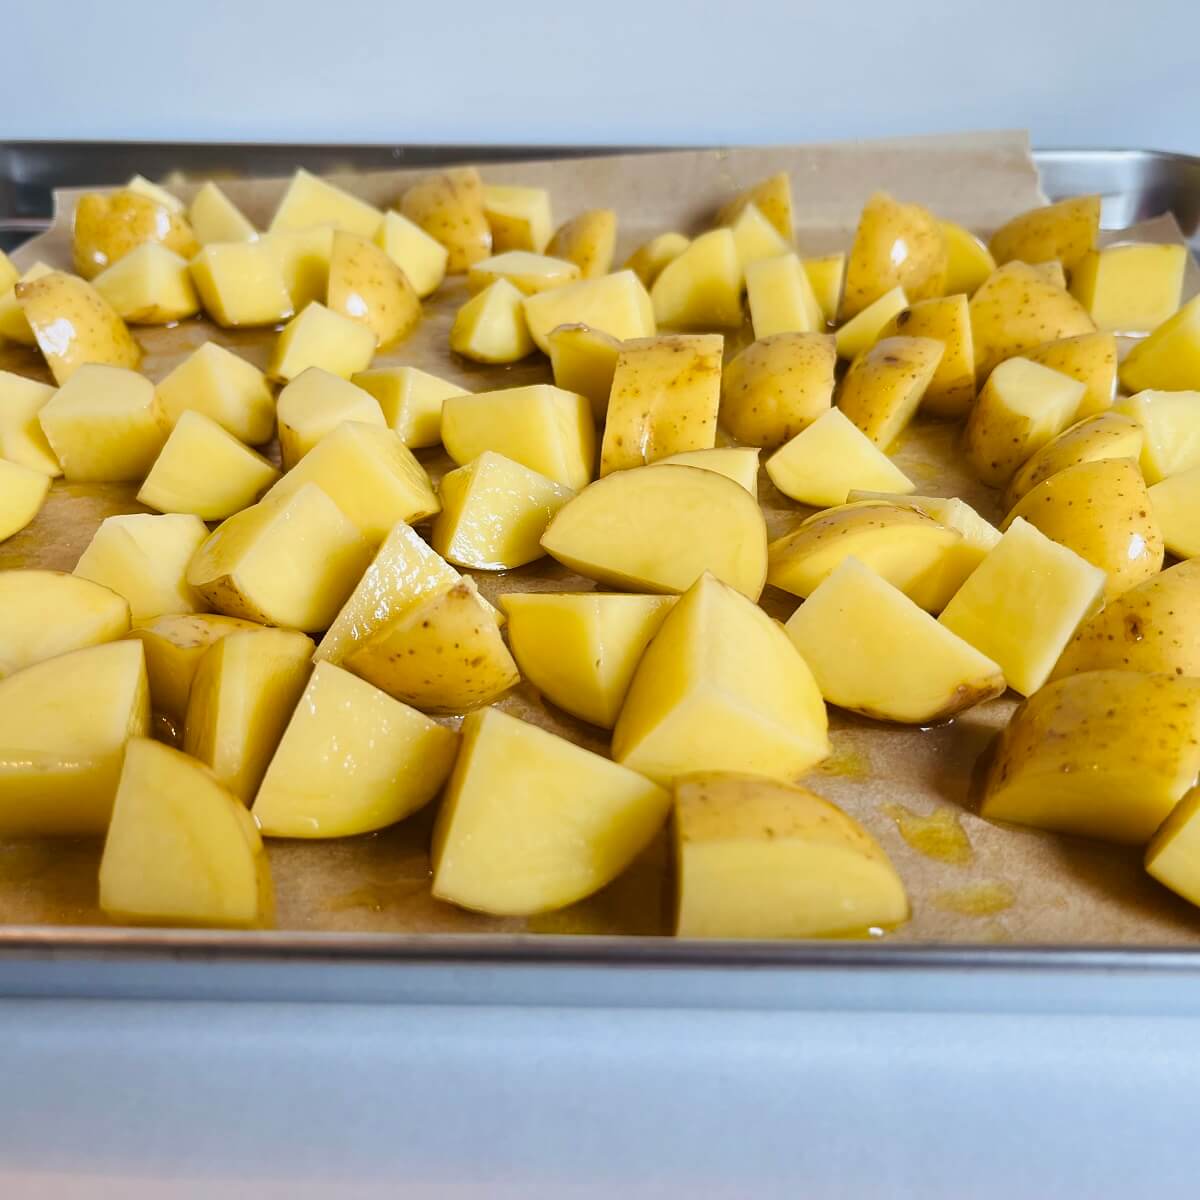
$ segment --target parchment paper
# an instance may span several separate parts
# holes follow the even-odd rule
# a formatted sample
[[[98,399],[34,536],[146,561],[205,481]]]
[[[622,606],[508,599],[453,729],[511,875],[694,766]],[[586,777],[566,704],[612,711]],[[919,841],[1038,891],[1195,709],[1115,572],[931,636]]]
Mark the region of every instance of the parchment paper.
[[[882,842],[904,879],[913,902],[913,920],[890,938],[933,942],[1200,943],[1200,913],[1144,875],[1138,852],[987,823],[975,815],[973,776],[978,758],[1016,705],[1011,696],[983,706],[938,729],[915,730],[869,722],[830,710],[835,755],[804,781],[858,817]],[[672,152],[482,167],[486,180],[548,186],[559,221],[587,207],[612,206],[620,218],[618,263],[640,240],[670,227],[694,232],[736,191],[781,168],[791,172],[802,254],[848,247],[861,205],[871,191],[883,187],[983,233],[1042,199],[1024,134],[1000,133],[765,149]],[[648,934],[669,932],[670,884],[665,841],[660,838],[626,874],[602,893],[564,912],[528,921],[483,918],[432,900],[427,883],[431,809],[381,834],[341,841],[269,843],[280,928],[312,930]],[[96,842],[0,843],[0,919],[7,922],[106,923],[96,904]],[[132,486],[79,487],[59,483],[34,525],[0,546],[0,567],[37,566],[70,570],[104,515],[139,510]],[[447,331],[466,290],[453,280],[425,304],[425,317],[411,338],[375,361],[417,365],[476,390],[550,380],[549,364],[538,355],[510,368],[482,368],[450,355]],[[1002,517],[998,495],[962,472],[953,426],[920,422],[907,432],[894,456],[923,493],[961,496],[992,521]],[[146,374],[156,381],[203,341],[215,339],[263,367],[274,337],[272,331],[226,331],[198,319],[171,329],[137,328]],[[564,715],[524,684],[499,707],[604,753],[606,734]],[[518,571],[475,576],[489,598],[514,590],[589,590],[595,585],[546,560]],[[37,259],[70,268],[70,219],[78,191],[56,196],[57,224],[14,256],[23,267]],[[286,180],[222,181],[222,186],[259,227],[266,226]],[[350,190],[385,207],[424,169],[333,177]],[[763,473],[760,493],[772,537],[791,529],[808,512],[777,493]],[[48,379],[38,355],[15,346],[0,349],[0,367]],[[1168,218],[1119,235],[1181,241]],[[762,603],[776,617],[787,618],[796,599],[769,588]],[[439,449],[421,454],[435,479],[451,465]],[[727,338],[730,353],[750,339],[744,330]],[[1186,290],[1193,295],[1200,282],[1193,262]],[[195,184],[174,189],[186,199]]]

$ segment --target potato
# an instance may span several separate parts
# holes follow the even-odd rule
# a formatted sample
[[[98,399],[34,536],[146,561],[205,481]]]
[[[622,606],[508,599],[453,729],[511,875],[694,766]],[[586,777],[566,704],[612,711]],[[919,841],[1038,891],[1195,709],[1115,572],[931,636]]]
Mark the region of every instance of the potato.
[[[326,225],[368,238],[375,234],[384,215],[370,204],[301,168],[295,173],[277,207],[269,227],[269,233],[306,229],[313,226]]]
[[[296,311],[282,264],[275,250],[268,241],[209,243],[190,262],[192,278],[205,311],[219,326],[230,327],[274,325],[286,320]]]
[[[837,402],[839,407],[875,445],[886,451],[912,419],[944,355],[944,343],[931,338],[917,337],[889,337],[881,340],[854,360],[842,383]]]
[[[766,448],[782,445],[829,410],[832,401],[836,355],[832,337],[822,333],[785,333],[754,342],[729,362],[723,373],[720,422],[741,442]]]
[[[173,213],[182,214],[186,211],[186,207],[180,199],[164,187],[153,182],[139,173],[132,176],[125,186],[126,190],[148,197],[166,208]]]
[[[1070,290],[1088,312],[1098,329],[1114,333],[1133,334],[1150,332],[1174,314],[1180,306],[1188,249],[1184,244],[1130,243],[1092,251],[1078,263],[1073,273]]]
[[[654,307],[649,294],[633,271],[625,270],[613,274],[570,284],[525,298],[524,309],[530,334],[538,348],[547,354],[551,353],[549,335],[553,329],[566,324],[584,324],[618,340],[652,336],[656,333]]]
[[[1106,600],[1110,600],[1162,570],[1165,545],[1143,480],[1135,461],[1127,458],[1110,458],[1069,466],[1033,487],[1007,516],[1005,526],[1020,516],[1053,540],[1068,547],[1107,573]]]
[[[499,915],[529,915],[565,907],[603,888],[633,862],[663,825],[670,808],[670,794],[637,774],[539,728],[492,709],[469,715],[463,726],[463,744],[440,811],[433,839],[433,896],[463,907]]]
[[[1113,335],[1100,332],[1052,341],[1032,348],[1023,353],[1023,357],[1072,377],[1085,384],[1085,395],[1076,413],[1076,419],[1108,411],[1114,401],[1117,378],[1117,344]]]
[[[164,614],[196,612],[202,607],[200,599],[189,585],[186,576],[190,559],[207,536],[207,530],[200,519],[191,515],[126,514],[104,518],[77,562],[74,574],[110,589],[128,600],[133,622],[142,622]]]
[[[585,721],[610,730],[615,723],[639,660],[676,600],[673,596],[633,595],[594,593],[508,593],[499,600],[507,617],[509,643],[522,675],[552,703]]]
[[[238,799],[219,784],[201,765],[167,746],[141,737],[132,739],[125,756],[99,872],[99,905],[111,918],[128,923],[256,928],[270,924],[273,909],[269,868],[257,827]]]
[[[73,259],[76,272],[85,279],[91,279],[139,246],[148,242],[157,242],[186,259],[194,255],[199,246],[191,228],[184,218],[153,198],[125,189],[108,194],[86,193],[76,203],[73,221]]]
[[[1059,434],[1072,420],[1085,391],[1083,383],[1019,356],[1004,361],[990,374],[968,418],[963,438],[963,452],[969,466],[979,479],[993,487],[1002,487],[1009,483],[1023,464]]]
[[[657,235],[639,246],[623,265],[623,269],[633,270],[646,288],[650,288],[665,266],[675,259],[688,247],[691,239],[681,233],[672,231]]]
[[[1060,545],[1017,516],[999,542],[948,603],[939,618],[946,627],[1000,665],[1011,688],[1028,697],[1045,683],[1060,655],[1082,622],[1099,606],[1105,588],[1106,574],[1066,547]]]
[[[867,201],[862,211],[847,265],[844,291],[839,310],[839,320],[845,323],[897,286],[903,288],[910,301],[915,302],[944,295],[948,264],[946,247],[938,223],[928,211],[919,205],[899,203],[886,193],[877,191]]]
[[[401,200],[400,211],[448,250],[447,272],[452,275],[464,272],[473,264],[492,253],[492,235],[485,212],[483,184],[475,168],[454,168],[427,178],[407,189]]]
[[[844,251],[828,255],[802,259],[802,263],[814,295],[821,310],[824,322],[830,324],[835,323],[844,285],[846,258]]]
[[[0,371],[0,458],[41,472],[51,478],[61,476],[62,468],[47,439],[38,419],[39,412],[55,393],[54,387],[5,371]]]
[[[138,492],[138,502],[164,513],[191,513],[205,521],[220,521],[251,505],[281,476],[271,462],[242,444],[212,419],[198,412],[188,411],[183,413]]]
[[[747,205],[754,204],[771,223],[783,238],[790,243],[794,235],[793,229],[794,223],[790,179],[786,172],[779,172],[747,189],[721,208],[715,219],[716,225],[728,225],[733,223]]]
[[[1194,782],[1200,767],[1200,680],[1122,671],[1093,671],[1049,684],[1019,708],[1001,737],[985,785],[981,811],[984,818],[1121,843],[1145,844]]]
[[[328,292],[329,272],[335,230],[332,225],[323,225],[299,230],[282,230],[262,235],[258,242],[277,267],[289,297],[293,312],[301,312],[309,303],[325,301]]]
[[[421,305],[417,294],[405,274],[383,250],[367,238],[337,230],[333,236],[326,303],[329,310],[361,323],[374,334],[378,349],[386,349],[409,334],[421,318]]]
[[[1200,390],[1200,295],[1189,300],[1178,312],[1131,349],[1120,369],[1120,382],[1127,391],[1134,392],[1153,389],[1170,390]]]
[[[558,513],[543,535],[542,546],[562,564],[605,585],[631,590],[671,593],[685,592],[705,570],[756,601],[766,580],[766,526],[758,504],[741,486],[710,470],[660,465],[615,473],[585,488]]]
[[[883,850],[857,821],[811,791],[783,782],[730,774],[707,774],[680,783],[675,790],[675,855],[678,877],[677,936],[701,938],[796,938],[865,936],[871,931],[900,925],[910,914],[904,887]]]
[[[718,334],[698,335],[669,335],[626,341],[620,351],[614,373],[601,448],[600,475],[639,466],[676,453],[714,447],[721,388],[723,337]]]
[[[729,226],[733,233],[739,260],[743,268],[758,260],[790,255],[791,241],[779,233],[756,205],[749,202]]]
[[[449,256],[448,249],[418,225],[398,212],[388,210],[374,240],[405,274],[419,298],[424,298],[436,291],[445,278]]]
[[[431,541],[435,549],[449,561],[460,566],[486,570],[508,570],[535,561],[546,553],[539,542],[552,517],[574,496],[574,491],[497,453],[486,451],[472,462],[444,475],[440,485],[441,510],[433,524]]]
[[[379,402],[369,393],[346,379],[314,366],[303,371],[281,389],[277,402],[278,435],[283,469],[288,472],[324,437],[345,420],[380,427],[387,427]]]
[[[737,483],[757,499],[758,491],[759,449],[755,447],[736,447],[728,446],[682,452],[659,459],[652,465],[679,465],[696,467],[716,472]]]
[[[1200,598],[1200,563],[1181,562],[1122,594],[1082,624],[1063,652],[1050,678],[1057,679],[1083,672],[1107,669],[1118,669],[1174,675],[1200,676],[1200,622],[1196,621],[1197,602]]]
[[[342,664],[349,670],[407,704],[428,711],[456,713],[491,702],[520,682],[520,675],[502,638],[493,610],[481,599],[472,580],[462,579],[449,588],[423,596],[348,650]]]
[[[1038,273],[1048,282],[1061,289],[1068,289],[1068,282],[1066,272],[1061,261],[1056,259],[1032,264],[1034,270]]]
[[[595,431],[590,404],[585,397],[548,385],[533,385],[447,398],[443,406],[442,434],[445,448],[456,463],[464,466],[487,450],[493,450],[577,492],[591,480],[595,454]]]
[[[749,599],[705,572],[668,613],[636,669],[613,733],[612,758],[664,785],[696,772],[725,770],[744,771],[784,780],[795,779],[830,753],[825,706],[806,663],[777,624]]]
[[[990,252],[1001,266],[1013,260],[1034,264],[1058,259],[1069,273],[1073,271],[1080,261],[1096,247],[1100,218],[1100,197],[1096,195],[1071,198],[1030,210],[1015,217],[994,233],[989,244]]]
[[[258,235],[253,225],[221,189],[211,179],[202,185],[192,200],[188,210],[188,219],[197,240],[201,246],[214,242],[253,241]]]
[[[482,260],[472,265],[468,273],[468,286],[472,292],[477,292],[500,279],[506,280],[524,295],[531,295],[576,281],[581,277],[580,267],[573,261],[524,251],[508,251]]]
[[[765,464],[768,475],[781,493],[801,503],[823,507],[845,504],[849,490],[856,488],[901,492],[914,491],[915,485],[839,409],[831,409],[774,453]]]
[[[506,279],[498,279],[459,308],[449,335],[450,349],[473,361],[499,364],[515,362],[529,355],[535,348],[524,311],[522,293]]]
[[[12,289],[19,280],[21,275],[20,271],[11,261],[7,254],[0,250],[0,293],[5,293]]]
[[[1142,427],[1144,438],[1140,459],[1140,465],[1147,484],[1152,484],[1200,464],[1200,391],[1143,391],[1131,397],[1119,399],[1114,407],[1115,411],[1133,418]]]
[[[275,402],[265,377],[255,366],[214,342],[205,342],[158,383],[157,394],[164,416],[170,425],[175,425],[185,411],[195,411],[211,418],[242,442],[255,446],[268,442],[273,435],[275,422]]]
[[[897,335],[914,338],[928,338],[942,342],[943,355],[926,388],[920,404],[921,410],[936,416],[955,418],[963,416],[970,410],[975,397],[975,364],[968,303],[965,295],[958,294],[919,302],[903,310],[890,320],[880,332],[880,339],[887,340]]]
[[[453,765],[458,747],[459,735],[331,663],[318,663],[281,739],[255,797],[252,813],[265,837],[332,838],[367,834],[395,823],[426,805],[442,787]]]
[[[467,394],[466,389],[411,366],[371,368],[351,376],[351,382],[375,398],[388,425],[410,449],[426,448],[440,444],[443,401],[450,396]]]
[[[286,628],[231,633],[215,642],[202,656],[191,684],[184,730],[184,751],[207,765],[218,781],[245,804],[250,805],[291,715],[301,697],[309,675],[313,643],[306,635]]]
[[[1200,808],[1200,788],[1193,788],[1184,796],[1167,817],[1148,845],[1145,857],[1146,870],[1157,880],[1193,904],[1200,904],[1200,872],[1197,868],[1200,852],[1197,842],[1199,827],[1195,816]]]
[[[484,184],[483,189],[483,208],[492,236],[492,248],[495,254],[513,250],[540,254],[544,252],[554,230],[550,193],[544,188]]]
[[[1094,323],[1077,301],[1060,287],[1044,278],[1036,269],[1023,262],[1012,262],[997,269],[975,292],[969,305],[978,378],[983,380],[998,363],[1044,343],[1094,332]]]
[[[732,230],[722,228],[700,235],[660,272],[651,289],[654,318],[657,324],[682,329],[695,328],[705,330],[715,327],[738,327],[742,322],[741,294],[744,278]]]
[[[286,495],[276,496],[271,492],[263,501],[230,517],[203,542],[187,567],[187,581],[215,611],[264,624],[316,631],[327,629],[370,561],[372,546],[332,499],[314,483],[307,483]]]
[[[267,372],[272,379],[287,383],[309,367],[318,366],[345,379],[368,367],[376,350],[376,335],[370,328],[314,301],[308,305],[284,327],[277,339]]]
[[[794,253],[774,257],[763,257],[750,262],[745,269],[748,302],[755,338],[762,339],[779,333],[823,331],[824,316],[800,259]]]
[[[1155,520],[1161,532],[1167,551],[1179,558],[1190,558],[1200,556],[1200,464],[1153,485],[1148,492]]]
[[[853,360],[872,347],[889,321],[910,304],[904,289],[897,287],[885,293],[836,330],[835,341],[838,358]]]
[[[602,422],[606,414],[621,342],[604,332],[582,324],[560,325],[549,333],[549,354],[555,385],[563,390],[584,395],[590,400],[597,423]]]
[[[51,482],[50,477],[40,471],[0,459],[0,541],[7,539],[26,527],[33,521],[42,507],[49,492]]]
[[[567,260],[577,265],[584,279],[596,278],[607,274],[612,270],[617,231],[617,214],[610,208],[586,211],[559,227],[546,245],[545,252],[548,256]]]
[[[145,622],[127,633],[130,638],[140,640],[143,645],[152,709],[183,725],[192,683],[201,660],[211,646],[231,633],[259,631],[263,627],[249,621],[217,614],[193,613],[163,615]]]
[[[138,247],[96,276],[92,284],[124,321],[136,324],[169,324],[195,315],[201,307],[186,260],[156,242],[148,242]]]
[[[425,469],[392,431],[360,422],[342,422],[271,489],[267,498],[286,499],[311,482],[317,484],[356,525],[372,546],[380,543],[398,520],[415,524],[438,512],[440,506]]]
[[[108,825],[127,739],[147,733],[150,722],[149,696],[141,646],[119,641],[72,651],[34,664],[0,681],[0,836],[15,837],[58,835],[83,836],[102,834]]]
[[[768,583],[805,598],[846,558],[853,557],[900,589],[921,607],[936,612],[946,604],[946,558],[962,539],[960,533],[944,527],[921,512],[891,504],[843,506],[814,515],[788,534],[770,543]]]
[[[16,284],[9,287],[0,297],[0,340],[7,339],[33,348],[37,345],[36,338],[25,316],[16,294]],[[20,276],[18,282],[31,282],[52,273],[52,268],[39,260]]]
[[[66,573],[56,571],[15,569],[0,572],[0,679],[46,659],[120,638],[130,629],[129,602],[109,589]],[[47,621],[47,613],[53,613],[54,619]]]
[[[966,228],[949,221],[939,219],[938,224],[947,251],[947,272],[945,290],[947,295],[964,294],[970,296],[996,268],[996,263],[986,245]]]
[[[55,271],[31,280],[25,280],[15,285],[16,298],[57,384],[62,385],[81,367],[89,363],[134,369],[142,359],[141,349],[111,305],[84,280]]]

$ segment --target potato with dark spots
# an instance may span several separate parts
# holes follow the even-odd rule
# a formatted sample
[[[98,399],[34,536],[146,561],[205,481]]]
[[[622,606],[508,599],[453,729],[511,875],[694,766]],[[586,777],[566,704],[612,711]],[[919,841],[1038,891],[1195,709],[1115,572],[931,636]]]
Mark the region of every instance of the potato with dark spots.
[[[961,417],[969,411],[976,392],[974,353],[967,298],[960,294],[920,301],[901,311],[884,326],[880,334],[881,340],[897,336],[934,339],[942,343],[944,352],[920,402],[920,411],[942,417]]]
[[[782,171],[763,180],[747,189],[721,208],[716,215],[714,224],[718,226],[732,225],[748,205],[754,204],[781,236],[791,243],[794,237],[793,207],[790,178],[787,172]]]
[[[475,168],[454,168],[430,177],[410,187],[401,198],[400,211],[448,250],[447,273],[454,274],[465,272],[472,264],[489,256],[492,251],[492,235],[485,211],[483,184]]]
[[[126,189],[110,193],[88,193],[80,197],[76,205],[73,223],[73,259],[76,272],[89,280],[145,242],[156,242],[186,259],[198,252],[199,244],[185,217],[145,195]]]
[[[421,304],[416,292],[401,268],[379,247],[367,239],[355,234],[338,231],[333,236],[328,279],[327,308],[362,324],[375,333],[378,349],[386,348],[403,338],[415,327],[421,316]]]
[[[617,215],[612,209],[598,209],[585,212],[565,223],[553,235],[546,247],[545,254],[550,257],[566,260],[577,265],[583,278],[595,278],[609,273],[612,269],[617,233]]]
[[[1075,415],[1079,418],[1104,412],[1112,406],[1116,393],[1118,354],[1116,339],[1111,333],[1095,332],[1055,340],[1025,350],[1024,357],[1074,378],[1085,384],[1085,394]]]
[[[1014,260],[1035,264],[1058,259],[1069,274],[1097,244],[1100,219],[1100,195],[1090,195],[1070,198],[1030,210],[1013,218],[994,233],[989,244],[990,252],[1001,266]]]
[[[944,356],[945,344],[934,338],[898,336],[884,338],[854,361],[842,382],[837,401],[838,406],[873,443],[886,451],[913,418]]]

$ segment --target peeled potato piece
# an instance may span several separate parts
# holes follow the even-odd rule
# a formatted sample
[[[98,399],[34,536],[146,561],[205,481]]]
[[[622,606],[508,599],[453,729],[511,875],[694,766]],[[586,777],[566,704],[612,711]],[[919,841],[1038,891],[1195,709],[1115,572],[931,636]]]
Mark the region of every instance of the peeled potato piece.
[[[355,374],[350,382],[371,394],[378,403],[387,424],[410,450],[440,445],[443,401],[450,396],[466,394],[466,389],[411,366],[375,368]]]
[[[290,230],[300,230],[319,225],[327,225],[366,237],[372,237],[383,218],[380,211],[361,199],[301,168],[294,175],[276,210],[269,227],[272,233]]]
[[[739,326],[742,322],[741,294],[744,276],[732,230],[722,228],[700,235],[659,273],[651,290],[655,320],[658,324],[680,329],[707,329]]]
[[[0,459],[0,541],[7,539],[26,527],[34,520],[44,503],[52,480],[42,472]]]
[[[0,458],[39,471],[52,478],[62,475],[62,468],[48,441],[39,421],[39,412],[56,392],[53,387],[11,372],[0,371]]]
[[[275,406],[281,459],[284,470],[289,471],[326,436],[345,420],[382,427],[386,424],[380,405],[366,390],[319,367],[308,367],[281,389]]]
[[[563,324],[585,324],[618,340],[652,336],[656,333],[655,311],[651,296],[633,270],[622,271],[592,279],[585,279],[527,297],[522,303],[530,335],[538,349],[550,354],[550,332]]]
[[[200,412],[214,420],[239,440],[250,445],[260,445],[272,439],[275,423],[275,401],[263,373],[252,364],[213,342],[206,342],[158,382],[156,391],[165,418],[172,427],[186,410]]]
[[[436,291],[445,278],[449,254],[446,248],[418,225],[398,212],[388,210],[375,236],[375,241],[404,273],[418,296],[424,298]]]
[[[1137,392],[1149,389],[1172,390],[1200,390],[1200,296],[1196,296],[1131,350],[1120,368],[1120,381],[1126,391]]]
[[[376,349],[376,334],[370,327],[313,301],[290,321],[279,334],[267,372],[271,378],[287,383],[310,367],[317,366],[346,379],[369,366]]]
[[[1148,491],[1153,512],[1167,550],[1178,558],[1200,557],[1200,464],[1159,482]]]

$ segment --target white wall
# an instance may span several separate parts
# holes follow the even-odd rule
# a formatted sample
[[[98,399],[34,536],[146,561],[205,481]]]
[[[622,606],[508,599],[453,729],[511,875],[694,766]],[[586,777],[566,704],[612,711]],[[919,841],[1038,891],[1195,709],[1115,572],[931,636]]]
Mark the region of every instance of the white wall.
[[[557,4],[464,0],[269,0],[202,0],[133,4],[125,0],[10,0],[3,8],[6,51],[0,77],[0,137],[664,143],[781,142],[876,134],[1029,126],[1037,145],[1143,145],[1200,153],[1200,0],[1148,0],[1134,5],[1107,0],[910,0],[695,0],[691,4],[632,0],[558,0]]]

